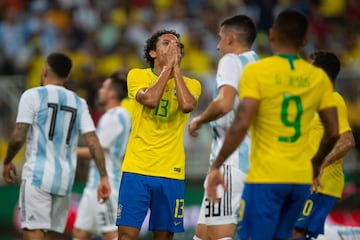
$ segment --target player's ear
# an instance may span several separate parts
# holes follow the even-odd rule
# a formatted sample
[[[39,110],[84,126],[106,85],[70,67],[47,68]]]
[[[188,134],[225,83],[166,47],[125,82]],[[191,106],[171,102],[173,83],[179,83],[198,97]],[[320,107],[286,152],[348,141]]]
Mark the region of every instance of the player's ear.
[[[303,37],[305,38],[303,39],[301,44],[301,48],[305,47],[308,41],[308,38],[307,37]]]
[[[49,67],[46,63],[43,68],[42,73],[43,77],[46,77],[48,75],[49,71]]]
[[[156,56],[156,51],[152,50],[150,50],[149,55],[153,58],[157,57]]]
[[[229,45],[230,45],[235,41],[236,37],[234,32],[232,31],[230,31],[226,36],[228,46]]]
[[[269,34],[269,39],[270,41],[274,41],[275,37],[275,32],[272,27],[271,29],[270,27]]]

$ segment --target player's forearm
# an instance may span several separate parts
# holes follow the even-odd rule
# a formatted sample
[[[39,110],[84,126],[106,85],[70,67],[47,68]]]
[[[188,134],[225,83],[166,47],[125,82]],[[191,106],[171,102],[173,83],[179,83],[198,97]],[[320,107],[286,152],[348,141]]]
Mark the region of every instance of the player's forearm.
[[[335,136],[336,135],[328,137],[324,135],[320,143],[319,148],[312,160],[314,166],[321,166],[325,160],[326,157],[330,152],[333,148],[336,143],[338,136],[339,135]]]
[[[96,132],[93,132],[85,134],[85,138],[87,142],[88,147],[92,157],[94,160],[98,169],[100,176],[107,176],[107,172],[106,171],[104,154],[98,139],[95,133]]]
[[[191,93],[186,85],[180,70],[179,66],[174,66],[173,71],[176,87],[176,96],[178,100],[179,105],[182,110],[182,111],[186,113],[191,112],[196,108],[197,104],[197,100],[195,96]]]
[[[213,167],[219,169],[220,167],[225,161],[235,150],[240,144],[243,140],[246,134],[248,129],[247,125],[242,124],[242,122],[237,120],[236,118],[227,132],[221,149],[215,161],[211,167]]]
[[[77,152],[77,157],[80,158],[88,160],[92,159],[92,156],[88,147],[78,147]]]
[[[317,167],[321,166],[325,158],[331,151],[335,145],[340,136],[339,135],[338,125],[337,110],[335,107],[331,107],[323,110],[319,112],[319,115],[321,120],[324,127],[324,133],[322,138],[317,152],[313,158],[312,160],[313,166]]]
[[[342,134],[341,134],[339,139],[336,143],[334,147],[331,152],[327,155],[325,160],[325,164],[330,164],[335,161],[344,157],[355,145],[355,141],[353,135],[351,131],[349,131]]]
[[[208,107],[204,110],[204,112],[199,115],[199,122],[200,124],[204,124],[218,119],[228,112],[222,108],[222,107],[220,102],[216,101],[212,101]]]
[[[27,124],[21,123],[17,123],[15,128],[9,140],[6,156],[4,160],[4,164],[9,164],[19,151],[25,142],[28,129],[29,129],[29,125]]]
[[[172,69],[170,68],[164,67],[158,77],[158,78],[155,83],[148,88],[144,90],[140,90],[140,94],[138,94],[137,99],[140,102],[144,105],[150,108],[155,108],[158,104],[160,100],[163,95],[168,79],[171,77]]]

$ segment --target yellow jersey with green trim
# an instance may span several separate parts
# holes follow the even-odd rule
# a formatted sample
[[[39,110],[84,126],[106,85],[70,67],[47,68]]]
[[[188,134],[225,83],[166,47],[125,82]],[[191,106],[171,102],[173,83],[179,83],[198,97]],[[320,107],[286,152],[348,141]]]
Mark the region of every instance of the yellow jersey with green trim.
[[[339,159],[334,162],[325,168],[322,175],[321,180],[323,187],[318,189],[319,194],[320,193],[339,198],[341,197],[345,182],[344,178],[343,167],[343,159]],[[338,116],[339,126],[339,133],[340,135],[351,130],[348,120],[347,116],[347,110],[346,105],[343,98],[338,92],[334,91],[333,94],[336,104]],[[309,142],[314,154],[316,152],[319,146],[320,141],[322,137],[324,130],[323,126],[318,115],[316,115],[313,120],[312,125],[312,129],[310,133],[310,138]]]
[[[311,152],[308,145],[308,138],[312,120],[316,112],[323,109],[335,106],[332,94],[333,87],[327,75],[323,70],[312,65],[296,55],[276,55],[261,60],[255,63],[248,64],[244,69],[240,83],[240,98],[251,98],[259,101],[258,110],[250,128],[252,142],[251,146],[249,171],[246,181],[250,183],[284,183],[307,184],[312,183],[312,177]]]
[[[136,68],[129,71],[127,80],[129,100],[131,105],[132,129],[122,167],[122,172],[128,172],[151,176],[155,176],[183,180],[185,177],[185,162],[184,139],[184,131],[191,113],[183,113],[179,106],[176,94],[175,81],[173,78],[168,80],[166,87],[157,107],[153,109],[147,107],[137,101],[136,96],[137,92],[154,84],[158,77],[151,68],[143,69]],[[201,83],[197,80],[183,77],[186,85],[191,93],[198,99],[201,92]]]

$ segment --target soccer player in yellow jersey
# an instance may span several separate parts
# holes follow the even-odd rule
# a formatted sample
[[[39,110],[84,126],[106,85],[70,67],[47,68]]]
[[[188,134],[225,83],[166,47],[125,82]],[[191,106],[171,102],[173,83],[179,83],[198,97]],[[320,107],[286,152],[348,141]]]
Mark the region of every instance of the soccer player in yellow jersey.
[[[306,38],[308,27],[308,22],[305,16],[296,10],[286,9],[277,16],[271,29],[269,37],[271,43],[274,56],[269,57],[245,66],[240,83],[240,101],[235,118],[225,137],[224,143],[209,171],[207,192],[210,200],[217,200],[216,187],[220,184],[226,189],[223,177],[219,169],[222,164],[241,142],[249,129],[251,137],[250,163],[238,214],[238,234],[241,239],[261,240],[282,239],[290,238],[298,215],[309,193],[312,181],[317,178],[324,158],[332,149],[338,138],[338,126],[337,113],[332,94],[333,88],[329,79],[323,71],[299,57],[299,52],[306,43]],[[313,157],[308,146],[308,140],[312,119],[317,111],[324,126],[324,134],[317,152]]]
[[[155,239],[162,240],[173,239],[174,232],[183,232],[184,200],[185,158],[183,141],[184,131],[191,112],[196,108],[201,91],[200,81],[183,76],[180,67],[181,58],[183,53],[183,45],[179,42],[180,35],[174,31],[162,30],[153,34],[147,41],[145,47],[145,57],[151,68],[130,70],[128,74],[128,93],[131,106],[132,129],[122,167],[123,174],[120,186],[117,222],[119,239],[138,239],[141,226],[149,209],[151,210],[149,228],[153,233]]]
[[[355,142],[347,117],[347,109],[343,98],[336,90],[333,93],[337,108],[339,124],[339,131],[340,137],[332,151],[326,157],[322,166],[321,182],[322,186],[315,192],[310,194],[307,199],[295,225],[293,237],[297,237],[297,239],[316,239],[318,235],[324,233],[324,224],[328,214],[336,202],[341,197],[344,186],[344,176],[342,166],[342,159],[349,150],[355,146]],[[336,55],[330,52],[322,51],[318,51],[311,54],[310,58],[313,64],[323,69],[327,74],[335,86],[335,81],[340,69],[340,62]],[[317,149],[323,132],[323,127],[317,115],[313,121],[312,129],[310,133],[310,146],[315,153]]]

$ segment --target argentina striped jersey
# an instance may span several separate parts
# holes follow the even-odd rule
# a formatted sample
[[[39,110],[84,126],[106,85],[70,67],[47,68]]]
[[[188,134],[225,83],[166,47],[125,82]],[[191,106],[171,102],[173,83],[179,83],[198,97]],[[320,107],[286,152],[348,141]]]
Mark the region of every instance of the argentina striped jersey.
[[[99,138],[100,143],[103,149],[105,149],[104,153],[105,155],[106,167],[110,184],[112,189],[118,189],[120,184],[120,171],[121,163],[123,159],[125,152],[129,136],[131,129],[131,119],[129,113],[123,107],[117,106],[119,107],[112,108],[105,112],[100,119],[96,132]],[[88,177],[87,188],[96,189],[100,181],[100,176],[94,161],[90,161],[90,169]]]
[[[213,98],[214,100],[218,95],[218,90],[221,86],[226,85],[232,86],[238,93],[239,89],[239,83],[244,66],[259,59],[257,55],[254,51],[249,51],[238,55],[236,54],[227,54],[222,57],[219,62],[216,78],[216,85],[214,89]],[[233,109],[222,117],[210,123],[212,129],[213,135],[212,147],[209,161],[211,166],[217,155],[222,146],[226,132],[233,122],[236,110],[239,104],[239,97],[237,93],[234,102]],[[224,164],[233,166],[240,169],[245,173],[247,172],[249,163],[250,141],[249,135],[248,134],[240,145],[224,163]]]
[[[75,93],[60,86],[52,85],[45,85],[47,86],[29,89],[23,93],[20,100],[16,122],[30,124],[31,126],[27,137],[25,161],[22,172],[22,179],[29,181],[35,186],[49,193],[60,195],[65,195],[71,192],[75,174],[76,166],[76,151],[78,143],[79,132],[85,133],[95,131],[94,124],[89,113],[88,107],[84,99],[78,97]]]

